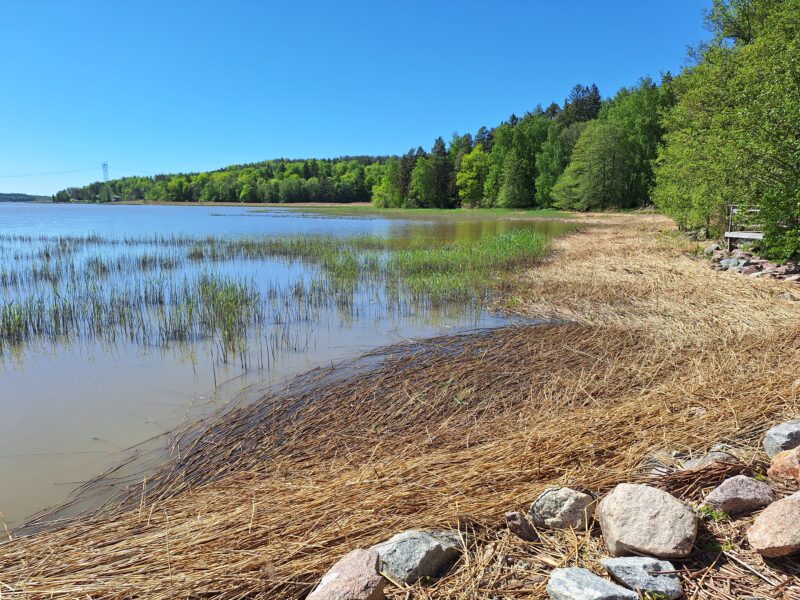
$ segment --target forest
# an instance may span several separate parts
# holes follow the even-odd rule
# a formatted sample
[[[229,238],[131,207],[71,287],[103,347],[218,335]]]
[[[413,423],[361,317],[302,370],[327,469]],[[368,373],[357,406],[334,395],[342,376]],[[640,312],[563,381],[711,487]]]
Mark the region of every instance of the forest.
[[[361,156],[330,159],[272,160],[202,173],[130,177],[59,191],[54,200],[102,202],[116,200],[294,203],[299,202],[370,202],[379,207],[428,208],[481,207],[534,208],[551,207],[574,210],[632,209],[654,205],[675,219],[681,229],[701,230],[708,236],[718,235],[724,227],[729,203],[756,210],[739,213],[756,216],[766,233],[762,251],[779,259],[800,258],[800,60],[800,0],[715,0],[704,18],[714,38],[690,50],[689,63],[677,76],[663,72],[659,82],[647,77],[605,99],[596,85],[576,85],[562,103],[552,103],[475,132],[436,138],[428,151],[421,146],[398,156]]]
[[[21,193],[0,193],[0,202],[20,202],[49,201],[51,197],[47,196],[32,195]]]

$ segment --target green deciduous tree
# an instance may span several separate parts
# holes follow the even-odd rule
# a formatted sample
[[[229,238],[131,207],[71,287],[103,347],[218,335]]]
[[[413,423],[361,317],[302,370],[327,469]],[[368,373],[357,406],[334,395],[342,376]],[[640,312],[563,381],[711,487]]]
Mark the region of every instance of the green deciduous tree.
[[[482,206],[484,197],[484,187],[490,164],[489,154],[485,152],[481,144],[477,144],[470,152],[464,155],[460,163],[460,168],[457,174],[457,184],[461,201],[464,205],[472,207]]]
[[[416,161],[411,177],[407,202],[407,206],[418,208],[427,208],[434,207],[437,199],[437,185],[436,174],[431,161],[426,157],[420,157]]]
[[[654,196],[658,205],[685,227],[704,227],[717,234],[724,224],[725,204],[732,203],[760,209],[759,219],[765,227],[764,251],[776,259],[800,257],[800,89],[800,0],[715,1],[714,17],[717,28],[717,43],[705,49],[698,64],[674,80],[678,102],[667,115],[665,143],[659,155]]]

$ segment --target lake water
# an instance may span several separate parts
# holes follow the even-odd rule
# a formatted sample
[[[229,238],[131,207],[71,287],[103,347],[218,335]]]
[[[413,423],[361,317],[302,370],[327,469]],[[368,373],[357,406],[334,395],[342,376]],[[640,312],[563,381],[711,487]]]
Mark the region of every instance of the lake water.
[[[0,332],[0,507],[3,521],[11,530],[32,514],[65,499],[78,486],[127,455],[128,448],[218,409],[233,399],[256,399],[264,389],[300,372],[405,339],[502,324],[504,319],[486,313],[480,302],[454,305],[395,301],[379,281],[333,282],[319,259],[265,246],[266,241],[294,240],[306,245],[318,239],[347,241],[376,238],[396,240],[430,239],[444,241],[472,239],[523,226],[554,234],[564,230],[563,223],[481,219],[351,217],[277,208],[6,204],[0,203],[0,305],[10,329]],[[26,323],[24,336],[15,340],[14,316],[21,306],[40,315]],[[225,322],[229,292],[247,297],[235,321]],[[222,307],[210,316],[201,313],[212,299]],[[230,334],[238,326],[247,336]]]

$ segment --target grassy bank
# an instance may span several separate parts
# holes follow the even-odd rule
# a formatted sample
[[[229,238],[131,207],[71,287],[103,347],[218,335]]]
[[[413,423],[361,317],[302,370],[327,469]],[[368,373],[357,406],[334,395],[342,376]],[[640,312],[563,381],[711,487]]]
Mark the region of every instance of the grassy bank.
[[[620,481],[637,479],[645,460],[656,450],[702,452],[718,441],[733,444],[747,460],[760,460],[755,448],[772,420],[799,410],[800,304],[782,298],[783,284],[714,273],[686,240],[674,234],[671,222],[655,215],[630,215],[586,218],[581,232],[554,241],[552,258],[530,269],[522,263],[514,279],[507,279],[499,304],[524,317],[566,320],[568,324],[512,327],[392,348],[342,371],[317,371],[283,392],[196,428],[175,433],[177,458],[149,477],[146,487],[134,486],[126,500],[97,515],[0,546],[0,586],[9,597],[144,597],[301,598],[342,553],[372,544],[410,527],[461,527],[470,541],[467,555],[447,577],[428,587],[388,588],[390,598],[545,598],[546,576],[554,566],[578,565],[596,569],[602,550],[597,535],[543,531],[540,543],[524,543],[509,535],[502,524],[505,511],[524,508],[549,484],[568,484],[601,494]],[[792,561],[767,564],[740,545],[747,518],[728,525],[706,521],[705,528],[727,538],[715,547],[705,535],[682,575],[689,598],[724,598],[771,594],[775,587],[792,595],[798,566]],[[410,272],[424,259],[414,256],[401,262]],[[691,501],[702,490],[702,482],[686,494]]]

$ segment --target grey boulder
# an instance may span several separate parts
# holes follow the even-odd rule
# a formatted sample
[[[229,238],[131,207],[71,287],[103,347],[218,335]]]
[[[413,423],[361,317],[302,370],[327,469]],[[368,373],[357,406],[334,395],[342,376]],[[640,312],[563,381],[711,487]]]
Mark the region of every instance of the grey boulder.
[[[677,576],[671,572],[675,570],[670,562],[648,557],[621,557],[617,558],[608,558],[600,561],[611,577],[627,587],[641,593],[648,593],[654,596],[663,597],[669,600],[675,600],[683,595],[683,588]]]
[[[384,590],[385,580],[378,572],[379,553],[373,549],[357,549],[350,552],[340,559],[323,577],[315,589],[307,596],[307,600],[381,600],[385,598]]]
[[[763,443],[764,449],[768,456],[772,457],[781,451],[793,449],[800,445],[800,420],[793,420],[778,424],[767,431]]]
[[[424,578],[434,578],[444,573],[459,557],[462,547],[459,537],[451,532],[410,530],[397,534],[386,541],[372,547],[380,555],[379,568],[382,574],[386,574],[390,579],[410,584]]]
[[[691,553],[697,533],[697,516],[692,509],[665,491],[647,485],[622,483],[618,485],[600,502],[597,513],[606,545],[612,556],[622,556],[628,554],[643,554],[665,558],[684,557]]]
[[[547,593],[552,600],[638,600],[638,594],[604,579],[585,569],[574,567],[570,568],[556,568],[551,573],[547,588]]]
[[[532,504],[529,512],[536,526],[557,529],[570,529],[583,530],[587,528],[594,511],[594,498],[587,494],[565,487],[545,489]]]
[[[726,480],[707,495],[704,502],[716,509],[732,515],[748,513],[763,508],[775,500],[774,494],[769,486],[765,483],[744,475],[738,475]]]

